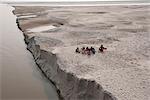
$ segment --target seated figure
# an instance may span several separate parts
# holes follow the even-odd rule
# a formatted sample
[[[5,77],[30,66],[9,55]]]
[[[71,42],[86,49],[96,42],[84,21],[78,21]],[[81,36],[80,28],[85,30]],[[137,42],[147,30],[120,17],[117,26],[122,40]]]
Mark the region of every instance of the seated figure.
[[[105,51],[103,50],[108,48],[103,47],[103,45],[101,45],[99,49],[100,53],[101,52]]]
[[[84,54],[85,54],[85,47],[82,47],[81,49],[81,53]]]
[[[95,48],[91,47],[90,50],[94,55],[96,51],[95,52]]]
[[[76,53],[80,53],[80,51],[78,47],[77,47],[75,51]]]

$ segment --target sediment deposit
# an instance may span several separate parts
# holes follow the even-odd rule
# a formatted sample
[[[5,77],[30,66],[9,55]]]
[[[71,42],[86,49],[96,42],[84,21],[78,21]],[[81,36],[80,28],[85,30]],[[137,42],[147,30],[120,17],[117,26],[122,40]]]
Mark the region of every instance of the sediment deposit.
[[[18,26],[24,34],[27,45],[28,50],[30,50],[33,55],[35,60],[39,67],[43,72],[55,85],[59,91],[59,93],[63,99],[68,100],[135,100],[149,100],[150,98],[150,40],[150,35],[149,31],[150,27],[150,5],[127,5],[125,6],[80,6],[76,7],[66,6],[55,6],[47,7],[38,6],[34,7],[16,6],[14,13],[18,16],[17,20]],[[97,50],[102,43],[108,49],[103,53],[97,53],[89,56],[75,53],[76,47],[93,46]]]

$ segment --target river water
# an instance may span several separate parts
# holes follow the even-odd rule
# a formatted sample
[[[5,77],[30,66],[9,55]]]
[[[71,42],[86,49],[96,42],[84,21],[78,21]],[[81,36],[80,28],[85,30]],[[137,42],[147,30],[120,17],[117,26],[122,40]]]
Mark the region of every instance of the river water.
[[[0,96],[2,100],[58,100],[58,96],[56,91],[54,87],[42,74],[36,65],[32,56],[30,52],[26,50],[26,46],[23,39],[24,39],[22,32],[17,28],[16,21],[16,17],[17,16],[13,15],[12,11],[14,8],[8,5],[4,4],[0,4],[0,91]]]

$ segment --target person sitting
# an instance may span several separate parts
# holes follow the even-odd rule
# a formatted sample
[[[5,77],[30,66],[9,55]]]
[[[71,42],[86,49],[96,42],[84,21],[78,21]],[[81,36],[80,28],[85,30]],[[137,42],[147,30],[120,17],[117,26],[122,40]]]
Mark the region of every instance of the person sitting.
[[[80,51],[78,47],[77,47],[75,51],[76,53],[80,53]]]
[[[86,54],[91,55],[90,49],[87,47],[86,46],[85,52]]]
[[[103,47],[103,45],[101,45],[99,49],[100,53],[101,52],[105,51],[103,50],[108,48]]]
[[[90,50],[88,49],[90,48],[86,47],[86,51]]]
[[[96,49],[91,46],[90,50],[94,55],[96,51],[94,50]]]
[[[82,47],[81,50],[82,54],[85,54],[85,47]]]

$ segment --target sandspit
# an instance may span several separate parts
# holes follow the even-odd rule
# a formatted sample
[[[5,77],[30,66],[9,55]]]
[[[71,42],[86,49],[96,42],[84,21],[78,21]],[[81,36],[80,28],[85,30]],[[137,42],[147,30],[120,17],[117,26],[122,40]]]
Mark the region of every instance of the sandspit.
[[[80,6],[76,7],[70,6],[55,6],[49,7],[35,6],[37,7],[31,6],[26,7],[24,6],[15,6],[15,10],[14,13],[18,16],[25,15],[30,13],[34,17],[19,19],[17,20],[18,26],[24,34],[26,43],[27,43],[29,49],[33,55],[36,62],[49,79],[54,82],[59,91],[60,95],[66,100],[133,100],[150,100],[150,29],[150,5],[124,5],[120,6],[118,5],[114,6],[108,5],[110,6]],[[78,54],[74,52],[77,47],[94,47],[97,51],[101,44],[108,48],[102,53],[95,52],[97,54],[88,56],[89,55]],[[43,29],[37,31],[36,28],[46,26],[53,26],[55,29],[48,28],[50,29],[42,30]]]

